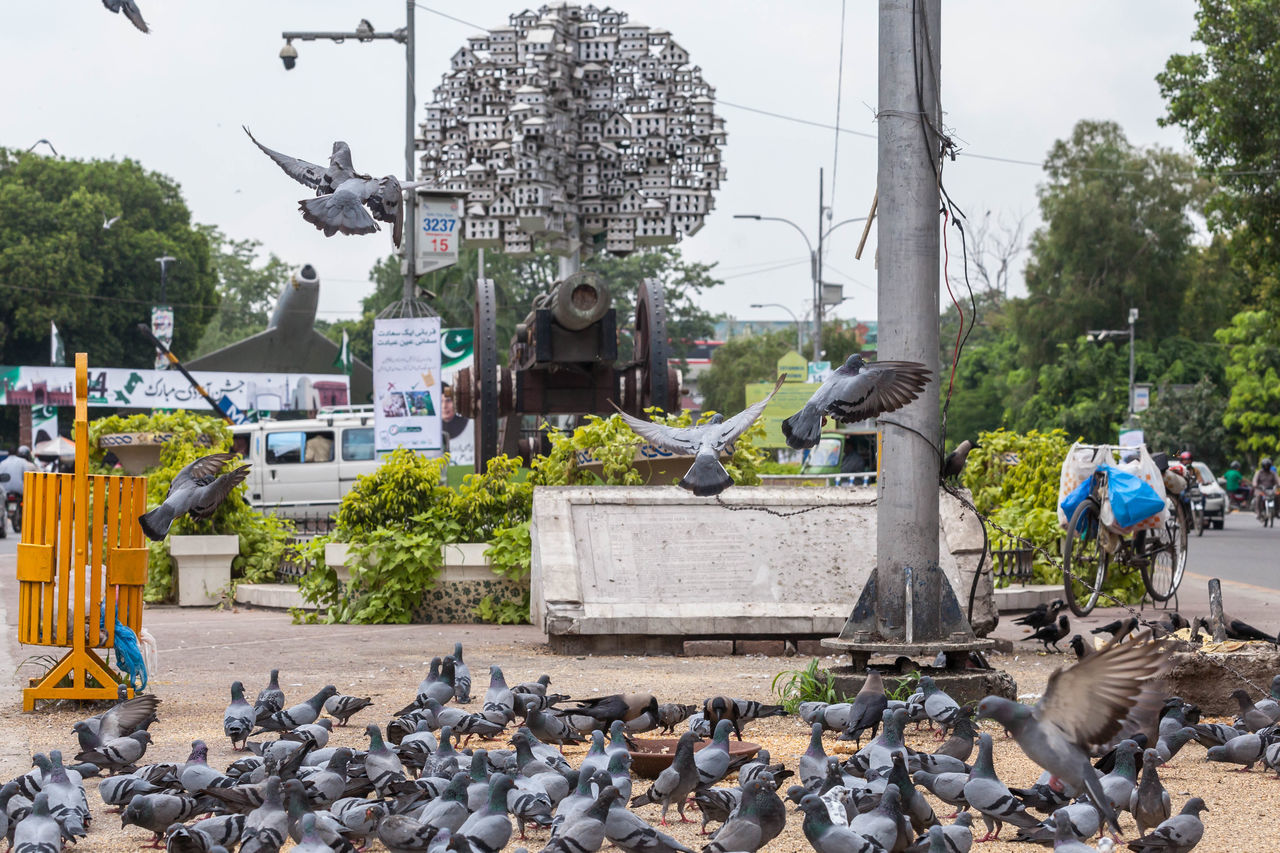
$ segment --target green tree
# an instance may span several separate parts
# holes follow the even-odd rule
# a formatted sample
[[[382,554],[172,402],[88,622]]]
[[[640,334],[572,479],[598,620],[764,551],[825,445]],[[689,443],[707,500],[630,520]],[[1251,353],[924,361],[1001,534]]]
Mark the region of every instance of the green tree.
[[[1192,176],[1193,163],[1186,157],[1161,148],[1137,149],[1128,142],[1119,126],[1112,122],[1080,121],[1069,139],[1056,141],[1045,162],[1049,181],[1038,189],[1044,226],[1033,233],[1025,275],[1028,297],[1012,301],[1014,323],[1023,351],[1023,364],[1032,369],[1055,359],[1058,347],[1090,328],[1113,328],[1125,321],[1129,307],[1140,309],[1142,333],[1156,338],[1177,332],[1190,279],[1189,264],[1193,227],[1189,212],[1204,190],[1203,184]]]
[[[1243,267],[1254,298],[1274,308],[1280,295],[1280,184],[1275,180],[1280,167],[1280,5],[1273,0],[1200,0],[1193,39],[1203,47],[1194,53],[1173,55],[1156,79],[1169,109],[1161,124],[1181,126],[1193,151],[1206,166],[1216,170],[1217,187],[1207,206],[1210,227],[1232,235],[1232,246]]]
[[[1280,443],[1280,318],[1269,310],[1239,312],[1233,319],[1231,325],[1216,332],[1218,340],[1227,347],[1226,380],[1230,389],[1223,422],[1237,449],[1253,456],[1276,456]]]
[[[219,307],[200,340],[195,355],[202,355],[243,339],[267,328],[270,313],[290,275],[290,265],[271,252],[264,263],[258,266],[261,243],[252,239],[232,240],[214,225],[196,225],[210,243],[214,268],[218,277]]]
[[[93,364],[141,367],[153,364],[153,349],[134,331],[136,323],[149,321],[149,306],[160,301],[160,268],[154,259],[165,254],[178,260],[168,268],[167,299],[176,307],[174,350],[182,355],[193,353],[205,327],[218,308],[218,296],[207,236],[194,227],[177,183],[132,161],[78,161],[52,158],[0,149],[0,286],[6,295],[0,301],[0,362],[10,364],[47,364],[51,321],[56,323],[70,353],[87,350]],[[108,229],[104,221],[119,217]]]
[[[1224,423],[1226,400],[1217,384],[1207,375],[1193,385],[1175,386],[1169,383],[1160,388],[1150,408],[1139,416],[1146,444],[1153,450],[1176,451],[1191,450],[1196,458],[1209,464],[1216,469],[1222,468],[1227,456],[1227,433]]]

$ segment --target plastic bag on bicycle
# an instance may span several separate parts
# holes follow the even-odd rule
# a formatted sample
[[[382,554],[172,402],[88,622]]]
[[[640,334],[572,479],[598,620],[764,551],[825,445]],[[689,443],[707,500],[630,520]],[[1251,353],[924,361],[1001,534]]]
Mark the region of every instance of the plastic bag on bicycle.
[[[1101,511],[1101,523],[1125,532],[1136,525],[1161,513],[1166,507],[1164,498],[1150,485],[1137,475],[1108,466],[1108,494]]]

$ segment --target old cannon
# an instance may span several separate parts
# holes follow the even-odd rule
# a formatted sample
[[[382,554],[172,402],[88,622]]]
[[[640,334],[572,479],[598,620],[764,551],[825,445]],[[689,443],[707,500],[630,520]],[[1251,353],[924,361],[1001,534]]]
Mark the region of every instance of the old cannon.
[[[520,415],[611,414],[611,400],[628,413],[639,414],[648,406],[658,406],[668,412],[679,411],[681,375],[671,363],[662,283],[654,279],[644,280],[637,295],[632,359],[619,364],[617,315],[607,283],[593,271],[578,271],[539,294],[524,321],[518,325],[509,345],[507,366],[499,366],[495,285],[490,279],[476,281],[474,369],[464,368],[456,374],[455,405],[460,414],[474,419],[476,427],[475,467],[481,473],[490,459],[502,453],[527,456],[532,448],[521,446]]]

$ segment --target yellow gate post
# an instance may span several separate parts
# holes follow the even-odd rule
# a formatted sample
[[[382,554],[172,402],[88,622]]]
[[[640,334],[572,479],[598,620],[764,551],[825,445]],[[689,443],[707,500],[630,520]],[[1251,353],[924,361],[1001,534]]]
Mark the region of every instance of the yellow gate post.
[[[116,618],[137,633],[141,630],[142,590],[146,580],[148,552],[138,518],[146,509],[146,477],[88,475],[87,354],[75,354],[75,417],[73,429],[76,460],[74,474],[25,473],[24,483],[23,526],[17,554],[17,578],[19,582],[19,640],[22,644],[68,647],[68,651],[53,668],[23,691],[23,710],[32,711],[37,699],[115,699],[118,681],[96,648],[113,648]],[[70,686],[58,686],[70,676]]]

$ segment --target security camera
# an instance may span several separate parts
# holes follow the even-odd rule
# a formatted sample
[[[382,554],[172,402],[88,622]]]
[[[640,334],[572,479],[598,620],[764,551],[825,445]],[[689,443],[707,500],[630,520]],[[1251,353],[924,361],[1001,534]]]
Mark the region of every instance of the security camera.
[[[286,70],[292,70],[296,64],[298,54],[297,49],[293,46],[291,42],[287,42],[281,49],[279,56]]]

